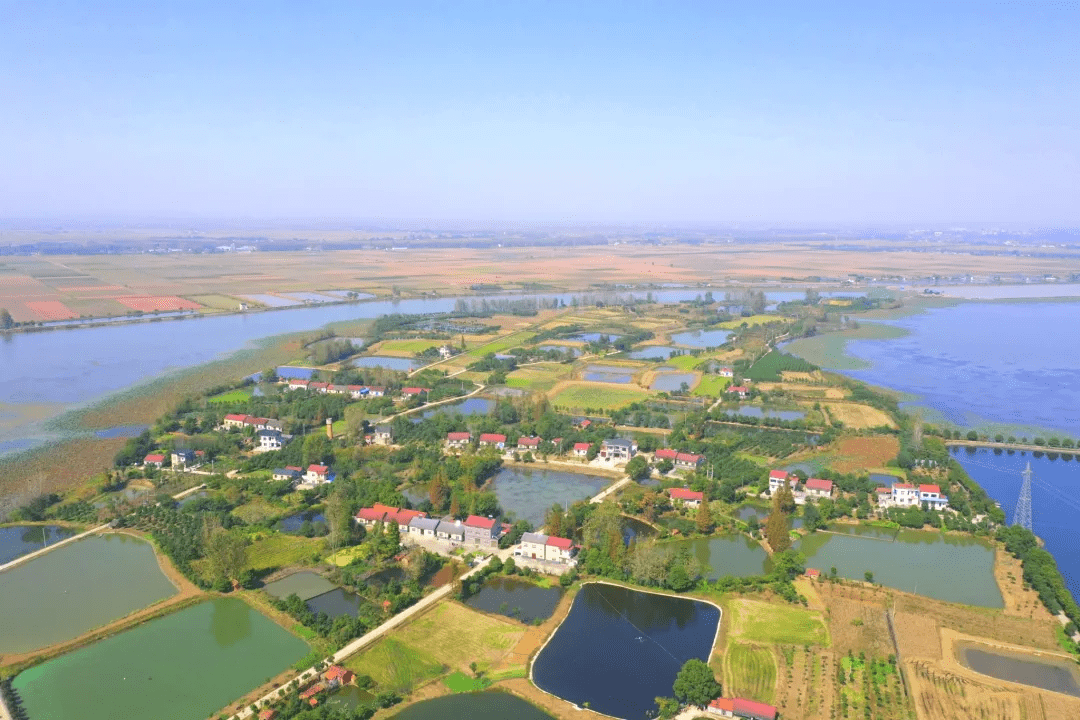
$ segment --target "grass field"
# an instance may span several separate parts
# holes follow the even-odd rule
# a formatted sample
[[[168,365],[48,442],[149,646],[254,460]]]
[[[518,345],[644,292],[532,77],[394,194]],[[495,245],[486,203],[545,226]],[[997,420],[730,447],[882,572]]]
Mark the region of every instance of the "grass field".
[[[248,547],[247,567],[258,571],[271,568],[275,568],[298,564],[311,560],[319,551],[323,540],[275,533],[254,542]]]
[[[244,388],[239,388],[234,390],[221,393],[208,398],[207,401],[212,404],[225,404],[245,402],[251,399],[252,395],[251,390]]]
[[[694,389],[691,394],[695,396],[702,396],[715,397],[720,395],[723,391],[731,382],[731,378],[722,377],[718,375],[710,374],[703,374],[699,383]]]
[[[551,401],[553,406],[579,410],[589,408],[601,410],[611,410],[620,408],[649,396],[645,390],[634,387],[627,387],[612,383],[568,383],[555,391]]]
[[[736,319],[718,324],[717,327],[728,329],[735,329],[741,327],[744,323],[748,326],[755,326],[784,320],[780,317],[775,315],[768,315],[762,314],[748,317],[736,318]]]
[[[481,358],[490,353],[501,353],[507,350],[521,345],[533,337],[536,333],[528,331],[519,331],[471,349],[467,351],[466,355],[476,358]]]
[[[340,567],[347,565],[355,558],[359,556],[365,557],[370,554],[367,544],[344,548],[334,553],[326,558],[327,562],[332,563]]]
[[[871,406],[851,403],[822,403],[822,406],[828,410],[829,414],[833,420],[842,422],[846,428],[857,429],[862,429],[882,426],[895,427],[895,423],[886,413]]]
[[[417,353],[423,352],[430,348],[445,344],[445,342],[435,340],[418,338],[420,339],[390,339],[382,342],[377,351],[378,354],[397,355],[411,356]]]
[[[382,691],[391,690],[406,693],[418,686],[443,674],[446,670],[445,666],[430,654],[410,644],[391,637],[384,637],[367,650],[345,661],[345,665],[359,675],[370,675]]]
[[[570,373],[570,366],[559,364],[549,365],[532,365],[515,370],[507,375],[507,386],[538,391],[548,391],[560,381],[568,377]]]
[[[238,299],[219,294],[210,294],[206,295],[196,295],[188,296],[191,300],[200,304],[206,307],[219,310],[234,311],[238,310],[240,301]]]
[[[782,644],[801,645],[812,644],[829,646],[829,635],[819,613],[784,605],[779,605],[744,599],[736,599],[729,602],[727,607],[731,617],[731,632],[736,640],[769,644]]]
[[[663,362],[663,364],[673,366],[680,370],[692,370],[709,359],[713,356],[704,354],[697,356],[687,354],[674,356]]]
[[[459,603],[445,602],[437,605],[432,609],[394,633],[394,638],[412,647],[419,648],[439,662],[456,669],[468,671],[470,662],[476,662],[480,669],[486,670],[508,653],[517,643],[525,631],[524,627],[512,621],[499,619],[474,611]]]
[[[775,692],[777,670],[773,653],[769,648],[736,642],[732,642],[728,646],[725,658],[724,686],[726,695],[751,698],[761,702],[773,703]]]
[[[461,671],[456,671],[447,676],[443,680],[444,684],[455,693],[470,692],[475,692],[483,690],[491,684],[491,680],[487,678],[476,678]]]

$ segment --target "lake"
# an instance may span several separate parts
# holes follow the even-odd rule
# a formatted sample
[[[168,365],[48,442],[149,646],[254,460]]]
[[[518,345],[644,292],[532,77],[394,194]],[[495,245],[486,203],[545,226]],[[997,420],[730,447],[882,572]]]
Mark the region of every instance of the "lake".
[[[719,624],[720,612],[714,605],[690,599],[643,592],[601,583],[587,583],[579,591],[565,620],[535,658],[531,671],[534,682],[540,689],[580,706],[587,702],[592,710],[620,718],[642,720],[655,710],[655,696],[670,696],[673,682],[682,665],[691,658],[708,661]]]
[[[421,366],[421,364],[411,358],[383,356],[364,356],[350,361],[350,364],[355,367],[372,368],[382,368],[400,371],[411,371]]]
[[[24,671],[12,682],[31,720],[185,720],[208,717],[308,654],[308,645],[238,599],[224,598],[204,602],[107,638]]]
[[[493,690],[484,692],[451,695],[417,703],[406,708],[392,717],[396,720],[451,720],[459,718],[467,718],[471,720],[505,720],[510,717],[516,720],[554,720],[554,718],[526,701],[506,692]]]
[[[468,606],[491,613],[497,613],[518,619],[527,624],[532,624],[534,619],[547,619],[552,615],[563,593],[561,587],[542,588],[530,582],[502,575],[497,575],[489,578],[478,592],[468,598],[465,602]]]
[[[459,402],[445,404],[424,412],[422,417],[429,418],[437,414],[460,414],[464,416],[483,415],[489,414],[495,407],[495,401],[487,398],[477,397],[471,397]]]
[[[753,405],[742,405],[738,409],[733,411],[735,414],[758,418],[772,418],[791,421],[805,418],[806,414],[804,411],[788,410],[779,410],[764,408]]]
[[[318,595],[329,592],[338,587],[319,574],[311,571],[299,571],[283,578],[267,584],[262,589],[275,598],[282,599],[292,594],[296,594],[301,600],[307,600]]]
[[[657,373],[655,376],[650,388],[654,390],[670,392],[675,391],[679,391],[684,383],[691,388],[696,382],[698,377],[696,373]]]
[[[708,570],[706,576],[710,580],[729,575],[737,577],[758,576],[768,574],[772,569],[772,562],[764,548],[754,540],[742,534],[670,541],[664,541],[663,547],[678,551],[686,549]]]
[[[505,510],[513,512],[516,518],[530,521],[536,529],[543,523],[546,511],[556,503],[569,505],[576,501],[593,497],[614,481],[605,477],[544,469],[514,466],[502,468],[490,482],[501,507]]]
[[[908,393],[918,398],[913,404],[930,409],[927,419],[933,422],[943,419],[963,427],[1006,426],[1029,429],[1021,434],[1034,435],[1037,428],[1053,429],[1075,437],[1080,436],[1080,333],[1053,331],[1074,326],[1080,313],[1080,305],[1073,303],[1032,302],[1019,304],[965,303],[892,320],[885,323],[908,333],[902,337],[882,340],[866,339],[850,340],[846,344],[847,359],[837,357],[832,367],[869,383]],[[852,356],[869,367],[846,370]],[[788,349],[797,353],[798,343]]]
[[[17,526],[0,527],[0,566],[17,558],[40,549],[77,534],[79,530],[53,525],[21,525]]]
[[[795,548],[804,553],[807,567],[817,568],[827,575],[832,567],[836,567],[840,577],[863,581],[865,571],[872,571],[875,583],[941,600],[983,607],[1000,608],[1005,604],[993,574],[994,550],[975,538],[945,535],[934,531],[901,530],[894,540],[880,538],[820,532],[806,536],[795,544]]]
[[[688,346],[694,348],[718,347],[723,345],[732,334],[732,331],[722,330],[694,330],[671,335],[671,341],[679,345]]]
[[[630,358],[637,359],[653,359],[666,360],[676,354],[684,352],[683,349],[667,346],[646,346],[625,354]]]
[[[73,639],[89,631],[176,594],[178,590],[162,571],[150,543],[125,534],[108,534],[89,537],[64,546],[0,574],[0,654],[26,652]]]
[[[1036,658],[1029,654],[1015,653],[985,645],[962,642],[957,648],[957,659],[963,666],[982,674],[1003,680],[1032,686],[1080,698],[1080,686],[1075,664],[1067,659],[1049,658]]]
[[[313,597],[307,600],[306,605],[314,614],[325,613],[332,619],[344,615],[348,615],[352,617],[358,617],[361,608],[368,605],[368,601],[355,593],[336,586],[334,589],[322,594]]]
[[[621,366],[588,365],[583,374],[583,379],[587,381],[617,383],[623,384],[631,382],[632,378],[633,370]]]
[[[1030,461],[1033,470],[1032,489],[1033,531],[1045,541],[1045,548],[1054,556],[1066,584],[1074,598],[1080,598],[1080,554],[1076,550],[1080,543],[1080,461],[1052,460],[1047,456],[1035,457],[1032,453],[1017,451],[1012,454],[1000,450],[956,448],[952,455],[1005,511],[1008,523],[1013,521],[1015,508],[1022,481],[1021,472]]]

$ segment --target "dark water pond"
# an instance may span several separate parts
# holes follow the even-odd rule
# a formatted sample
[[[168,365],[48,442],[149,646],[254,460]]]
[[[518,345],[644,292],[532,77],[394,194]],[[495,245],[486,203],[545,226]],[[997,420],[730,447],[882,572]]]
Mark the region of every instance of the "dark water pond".
[[[622,336],[618,334],[601,333],[593,332],[589,332],[587,333],[581,333],[570,337],[569,339],[588,343],[589,342],[598,342],[602,336],[606,336],[611,343],[621,338]]]
[[[365,690],[353,685],[346,685],[337,690],[325,699],[324,704],[328,707],[341,710],[354,711],[360,706],[372,704],[375,699],[375,695]]]
[[[722,330],[694,330],[671,335],[671,339],[674,343],[695,348],[717,347],[724,344],[731,335],[732,331]]]
[[[78,530],[52,525],[26,525],[20,526],[0,527],[0,566],[17,558],[40,549],[77,534]]]
[[[1037,659],[987,647],[983,648],[975,647],[964,644],[959,647],[957,653],[960,663],[971,670],[1003,680],[1033,686],[1052,691],[1080,697],[1080,689],[1075,664],[1063,660]]]
[[[505,510],[512,511],[517,519],[527,520],[537,527],[543,524],[545,512],[556,503],[570,505],[579,500],[593,497],[613,481],[605,477],[537,468],[533,469],[516,465],[502,468],[492,480],[491,488],[495,493],[501,507]]]
[[[869,477],[871,481],[878,485],[889,487],[902,479],[893,475],[871,473]]]
[[[279,580],[266,584],[263,589],[269,594],[276,598],[284,598],[295,593],[299,598],[305,601],[317,596],[335,590],[336,586],[328,580],[317,573],[310,571],[299,571]]]
[[[377,367],[401,371],[410,371],[415,369],[420,366],[416,361],[411,358],[394,357],[386,356],[365,356],[351,361],[351,364],[356,367],[363,367],[372,368]]]
[[[466,604],[477,609],[516,618],[527,624],[531,624],[536,619],[544,620],[550,617],[556,608],[563,591],[559,587],[541,588],[529,582],[505,576],[496,576],[488,579],[480,590],[466,600]]]
[[[368,605],[368,601],[355,593],[340,588],[336,588],[325,593],[312,597],[305,602],[307,606],[314,614],[325,613],[331,618],[347,615],[357,617],[362,607]]]
[[[424,418],[430,418],[437,414],[460,414],[466,416],[489,414],[495,406],[495,401],[486,398],[476,397],[472,397],[456,403],[448,403],[426,411],[422,414]]]
[[[699,538],[667,542],[663,545],[675,550],[688,549],[703,567],[708,568],[706,576],[710,580],[729,575],[737,577],[746,577],[768,574],[772,569],[772,562],[767,553],[758,542],[744,535],[729,535],[706,538]]]
[[[633,351],[627,354],[627,357],[635,359],[653,359],[666,360],[678,353],[684,352],[683,349],[667,346],[646,346]]]
[[[650,388],[654,390],[668,392],[679,391],[684,383],[689,387],[692,387],[697,379],[696,373],[660,373],[655,376]]]
[[[804,411],[782,410],[775,410],[752,405],[741,405],[735,412],[740,415],[758,418],[774,418],[782,420],[796,420],[805,418],[806,414]]]
[[[636,541],[655,536],[657,531],[646,523],[640,520],[629,517],[623,517],[622,532],[624,543],[629,544],[632,540]]]
[[[617,383],[621,384],[630,383],[632,379],[632,373],[626,368],[617,366],[589,365],[583,374],[583,379],[587,381],[600,382]]]
[[[477,693],[466,693],[441,697],[412,705],[392,717],[396,720],[454,720],[466,718],[473,720],[554,720],[552,717],[529,703],[508,693],[497,691],[489,691]]]
[[[592,710],[621,718],[636,720],[647,718],[655,708],[655,697],[669,695],[677,673],[687,660],[694,658],[708,661],[720,619],[719,609],[709,604],[685,598],[653,594],[600,583],[587,583],[578,593],[567,617],[535,659],[532,669],[533,680],[539,688],[580,706],[587,702]]]
[[[316,523],[326,523],[326,518],[322,513],[313,511],[302,512],[282,519],[278,522],[278,526],[281,531],[288,533],[295,533],[301,530],[305,522]]]

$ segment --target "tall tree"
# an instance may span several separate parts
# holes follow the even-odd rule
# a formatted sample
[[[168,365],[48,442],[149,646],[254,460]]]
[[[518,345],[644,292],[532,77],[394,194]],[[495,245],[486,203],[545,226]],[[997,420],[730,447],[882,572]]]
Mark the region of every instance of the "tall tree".
[[[547,511],[544,526],[548,534],[562,537],[564,513],[562,506],[555,504]]]
[[[429,499],[435,511],[439,512],[446,506],[446,502],[449,494],[449,487],[446,478],[445,471],[441,467],[429,483]]]
[[[697,658],[693,658],[684,663],[673,684],[673,693],[676,698],[688,704],[703,707],[707,706],[712,700],[720,696],[722,688],[716,680],[714,673],[705,662]]]
[[[461,512],[460,507],[460,502],[458,493],[454,492],[452,496],[449,510],[449,514],[453,517],[456,518],[460,517]]]
[[[220,528],[212,531],[206,544],[206,554],[211,571],[215,578],[235,579],[239,577],[247,561],[247,551],[245,539]]]
[[[348,543],[353,523],[352,518],[352,508],[345,485],[343,480],[339,480],[335,485],[327,500],[326,516],[329,529],[329,541],[332,548],[338,548]]]
[[[709,506],[708,496],[706,492],[697,510],[696,521],[696,528],[699,533],[706,534],[710,532],[712,528],[712,521],[711,514]]]
[[[6,308],[0,308],[0,329],[10,329],[15,325],[12,317]]]

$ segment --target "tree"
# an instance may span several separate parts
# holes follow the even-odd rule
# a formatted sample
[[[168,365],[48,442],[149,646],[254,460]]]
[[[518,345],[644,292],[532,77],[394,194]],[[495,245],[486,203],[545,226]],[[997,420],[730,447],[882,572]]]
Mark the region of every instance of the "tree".
[[[804,527],[811,532],[813,532],[820,527],[822,527],[821,516],[816,506],[812,502],[808,502],[804,505],[803,512]]]
[[[696,530],[702,534],[708,534],[712,528],[712,521],[707,494],[701,502],[697,510],[696,523]]]
[[[346,495],[346,488],[343,482],[334,483],[334,487],[327,501],[326,517],[329,528],[329,540],[332,548],[337,548],[348,544],[353,525],[352,510],[350,503]]]
[[[441,467],[429,483],[429,499],[435,511],[439,512],[445,507],[449,494],[449,488],[446,479],[446,473]]]
[[[324,464],[330,461],[333,456],[331,442],[323,432],[314,432],[306,437],[303,444],[302,463],[305,467],[311,464]]]
[[[978,440],[978,435],[976,431],[972,430],[967,433],[966,438],[970,441],[974,441]]]
[[[867,570],[864,574],[865,581],[868,583],[874,583],[874,577],[873,572]]]
[[[635,481],[646,479],[650,476],[651,472],[650,466],[644,458],[640,456],[635,456],[626,465],[625,470],[628,476]]]
[[[673,693],[676,698],[688,704],[704,707],[721,694],[721,687],[708,665],[700,659],[693,658],[684,663],[678,674],[673,686]]]
[[[548,534],[558,537],[562,537],[564,516],[563,507],[558,504],[554,504],[546,513],[544,526]]]
[[[239,578],[247,561],[247,551],[245,539],[241,536],[233,534],[221,528],[212,531],[206,543],[206,554],[211,572],[215,578]]]
[[[656,717],[662,720],[669,720],[677,715],[679,710],[679,702],[673,698],[663,697],[655,697],[654,700],[658,708]]]
[[[778,508],[783,514],[790,514],[795,510],[796,505],[792,491],[789,485],[786,482],[775,495],[773,501],[774,510]]]
[[[11,329],[14,325],[13,319],[9,312],[6,308],[0,308],[0,330]]]

